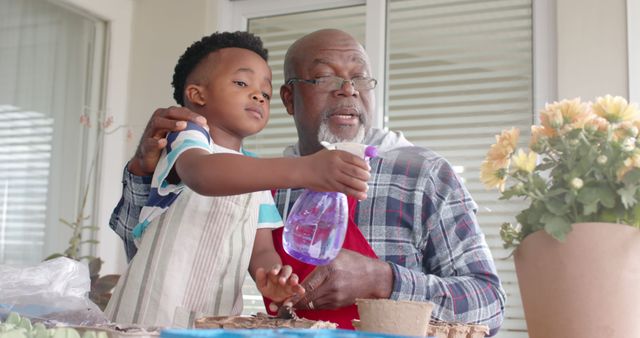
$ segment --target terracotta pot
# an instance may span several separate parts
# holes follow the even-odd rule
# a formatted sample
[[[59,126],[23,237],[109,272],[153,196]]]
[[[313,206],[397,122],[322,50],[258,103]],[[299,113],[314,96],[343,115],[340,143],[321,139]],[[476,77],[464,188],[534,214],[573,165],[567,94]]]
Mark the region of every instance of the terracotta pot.
[[[431,313],[433,308],[433,304],[429,302],[396,301],[385,299],[356,299],[360,321],[353,324],[358,331],[376,332],[410,336],[425,336],[428,329]]]
[[[574,225],[565,242],[559,242],[543,231],[539,231],[526,237],[516,251],[514,257],[517,275],[530,338],[578,337],[589,338],[640,337],[640,230],[626,225],[603,223],[579,223]]]

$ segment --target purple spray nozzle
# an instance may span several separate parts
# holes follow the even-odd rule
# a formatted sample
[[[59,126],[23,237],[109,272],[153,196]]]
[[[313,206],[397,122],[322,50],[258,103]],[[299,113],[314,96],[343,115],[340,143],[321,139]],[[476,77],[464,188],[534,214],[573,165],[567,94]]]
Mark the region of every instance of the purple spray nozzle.
[[[378,154],[377,147],[373,146],[367,146],[365,149],[365,157],[368,158],[373,158],[377,156]]]

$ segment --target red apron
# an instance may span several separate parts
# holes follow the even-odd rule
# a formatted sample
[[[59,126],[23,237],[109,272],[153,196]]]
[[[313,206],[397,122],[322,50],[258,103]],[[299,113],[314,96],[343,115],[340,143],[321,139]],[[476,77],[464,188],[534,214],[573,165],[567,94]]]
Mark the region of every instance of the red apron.
[[[296,310],[296,314],[301,317],[312,320],[320,320],[333,322],[338,324],[338,328],[354,330],[351,321],[353,319],[359,319],[356,305],[353,304],[345,307],[329,310]],[[371,258],[378,258],[371,247],[358,228],[354,220],[355,212],[357,205],[357,199],[348,196],[348,207],[349,213],[348,224],[343,248],[354,251]],[[290,256],[284,251],[282,243],[283,228],[282,227],[272,231],[273,240],[275,248],[282,260],[282,264],[292,266],[294,272],[299,276],[302,282],[315,267],[315,266],[301,262]],[[267,311],[274,316],[275,313],[268,310],[271,299],[264,298]]]

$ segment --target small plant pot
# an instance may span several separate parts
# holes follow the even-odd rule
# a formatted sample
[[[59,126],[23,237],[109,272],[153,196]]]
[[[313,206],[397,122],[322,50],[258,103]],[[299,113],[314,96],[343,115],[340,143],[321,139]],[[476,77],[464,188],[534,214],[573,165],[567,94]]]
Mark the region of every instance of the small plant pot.
[[[354,327],[360,331],[385,333],[412,336],[426,336],[433,305],[429,302],[396,301],[385,299],[356,299],[356,303],[360,318],[359,322],[354,323]]]

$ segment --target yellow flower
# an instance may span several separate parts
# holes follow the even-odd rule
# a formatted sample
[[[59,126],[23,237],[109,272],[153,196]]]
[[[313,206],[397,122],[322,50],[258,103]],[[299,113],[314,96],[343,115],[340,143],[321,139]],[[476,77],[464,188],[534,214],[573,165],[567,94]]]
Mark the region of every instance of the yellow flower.
[[[542,111],[540,115],[541,122],[542,126],[548,129],[559,129],[563,124],[563,119],[562,114],[560,110],[554,107],[550,107]]]
[[[518,152],[513,158],[514,170],[518,170],[523,171],[527,173],[532,173],[536,166],[537,160],[537,154],[531,151],[527,154],[520,148]]]
[[[493,165],[500,167],[505,167],[508,165],[506,163],[515,150],[519,136],[520,131],[516,128],[510,128],[512,129],[504,130],[500,135],[496,135],[496,143],[493,145],[491,147],[487,154],[487,160],[496,163]]]
[[[498,163],[491,161],[487,159],[481,164],[480,171],[480,176],[481,180],[487,189],[497,188],[500,192],[504,191],[505,186],[506,182],[506,175],[507,169],[509,165],[509,160],[505,161],[506,164],[503,166]]]
[[[610,124],[606,119],[599,116],[594,117],[596,118],[591,119],[585,124],[585,128],[590,128],[588,129],[596,130],[601,132],[605,132],[609,128]]]
[[[623,140],[628,137],[636,137],[638,134],[638,127],[636,127],[632,121],[625,121],[620,123],[614,128],[613,133],[613,138],[615,141],[619,141]]]
[[[591,119],[592,113],[587,104],[581,102],[579,97],[572,100],[564,100],[546,105],[540,116],[542,125],[547,128],[556,129],[562,129],[562,133],[565,133],[574,128],[582,128],[587,121]]]
[[[592,107],[594,113],[612,123],[617,123],[627,121],[631,121],[637,119],[639,114],[637,104],[628,104],[624,98],[619,96],[613,97],[610,95],[605,95],[607,96],[597,98]]]
[[[553,129],[542,126],[535,125],[531,125],[531,132],[530,147],[532,147],[537,144],[544,138],[548,138],[552,137],[556,135],[556,131]]]

